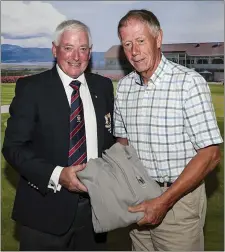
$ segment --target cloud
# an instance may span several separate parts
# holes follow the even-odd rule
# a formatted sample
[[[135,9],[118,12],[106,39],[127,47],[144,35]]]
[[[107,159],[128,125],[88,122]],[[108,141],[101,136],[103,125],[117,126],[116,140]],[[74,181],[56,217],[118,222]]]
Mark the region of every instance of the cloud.
[[[159,17],[164,34],[163,43],[196,42],[224,41],[224,24],[223,26],[224,19],[224,13],[220,2],[202,2],[198,1],[194,2],[189,2],[177,2],[177,9],[172,9],[169,3],[164,3],[165,7],[169,12],[165,13],[159,12]],[[176,11],[178,10],[183,10],[185,11]]]
[[[38,1],[23,2],[21,1],[3,1],[2,4],[1,27],[1,32],[5,39],[9,39],[26,38],[30,39],[35,36],[37,40],[38,37],[51,37],[53,32],[58,24],[67,18],[63,15],[50,4]]]
[[[99,6],[101,6],[101,1],[100,3],[98,2],[80,1],[45,1],[52,5],[55,9],[60,10],[61,13],[65,15],[69,18],[80,19],[80,18],[92,13],[95,12],[96,8],[99,12]]]
[[[120,18],[126,14],[131,9],[140,9],[144,8],[149,9],[159,18],[164,34],[163,43],[168,43],[191,42],[198,41],[202,42],[223,40],[224,28],[223,22],[224,18],[224,13],[223,2],[215,1],[42,1],[3,1],[1,7],[2,7],[1,18],[1,28],[2,43],[7,43],[14,44],[26,47],[34,46],[39,47],[51,47],[52,33],[60,22],[66,19],[76,19],[82,21],[90,27],[94,45],[93,49],[97,51],[105,51],[115,44],[119,44],[117,33],[117,25]]]

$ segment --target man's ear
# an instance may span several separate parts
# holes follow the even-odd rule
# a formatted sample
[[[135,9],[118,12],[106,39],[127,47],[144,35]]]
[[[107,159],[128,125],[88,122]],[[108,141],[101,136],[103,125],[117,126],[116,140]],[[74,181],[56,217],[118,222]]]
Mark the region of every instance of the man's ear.
[[[161,29],[158,31],[157,38],[157,48],[161,48],[163,36],[163,32]]]
[[[92,46],[94,45],[91,45],[89,49],[89,59],[90,61],[92,50]]]
[[[54,42],[52,42],[52,53],[54,58],[58,57],[57,56],[56,50],[56,46]]]

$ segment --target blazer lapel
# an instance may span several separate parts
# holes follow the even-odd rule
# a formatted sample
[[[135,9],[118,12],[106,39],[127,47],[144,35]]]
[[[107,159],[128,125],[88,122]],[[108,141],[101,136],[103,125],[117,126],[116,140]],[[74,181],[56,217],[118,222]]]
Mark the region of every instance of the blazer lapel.
[[[55,66],[52,70],[51,75],[51,82],[50,80],[51,89],[55,91],[52,91],[52,94],[50,98],[51,98],[56,101],[54,105],[57,109],[59,111],[64,111],[64,113],[68,110],[69,112],[70,108],[68,101],[63,84],[58,74],[56,67]]]
[[[101,116],[105,113],[102,111],[101,94],[101,90],[98,90],[97,86],[94,81],[91,75],[87,73],[85,73],[85,78],[90,92],[93,104],[95,110],[97,126],[97,130],[98,146],[98,155],[100,156],[102,151],[102,147],[104,142],[104,130],[103,128],[104,124],[104,116]]]
[[[70,108],[66,94],[64,89],[63,84],[58,74],[56,67],[54,67],[51,72],[51,75],[48,87],[49,87],[49,96],[50,104],[52,108],[51,110],[54,115],[54,120],[60,132],[64,135],[65,139],[69,138],[69,122]]]

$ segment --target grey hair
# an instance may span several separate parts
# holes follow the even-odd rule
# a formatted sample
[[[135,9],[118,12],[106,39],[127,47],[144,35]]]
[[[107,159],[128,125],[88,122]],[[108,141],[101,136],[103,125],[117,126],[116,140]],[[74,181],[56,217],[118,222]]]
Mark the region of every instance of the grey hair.
[[[124,17],[123,16],[119,22],[117,32],[118,32],[118,36],[121,40],[120,33],[120,29],[125,26],[126,26],[130,19],[135,19],[147,24],[148,25],[153,36],[157,36],[159,31],[161,29],[159,20],[157,18],[152,12],[145,9],[140,9],[142,10],[130,10]]]
[[[87,33],[89,42],[89,47],[93,46],[92,45],[92,40],[90,30],[88,26],[81,22],[77,20],[68,20],[64,21],[58,25],[53,35],[53,41],[57,47],[59,45],[61,37],[64,32],[64,31],[69,30],[81,30]]]

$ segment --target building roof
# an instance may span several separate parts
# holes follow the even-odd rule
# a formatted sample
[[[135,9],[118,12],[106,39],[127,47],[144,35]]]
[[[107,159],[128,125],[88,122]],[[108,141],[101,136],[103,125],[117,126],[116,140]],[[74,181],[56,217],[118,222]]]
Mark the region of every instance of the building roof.
[[[224,42],[211,42],[209,43],[185,43],[167,44],[163,44],[162,47],[162,52],[164,53],[181,52],[185,52],[190,56],[220,56],[224,55]],[[112,58],[125,57],[122,47],[119,45],[113,45],[105,54],[105,58]]]
[[[123,49],[121,45],[115,45],[113,46],[112,46],[109,50],[105,52],[104,56],[106,57],[104,58],[125,58],[125,55]]]

